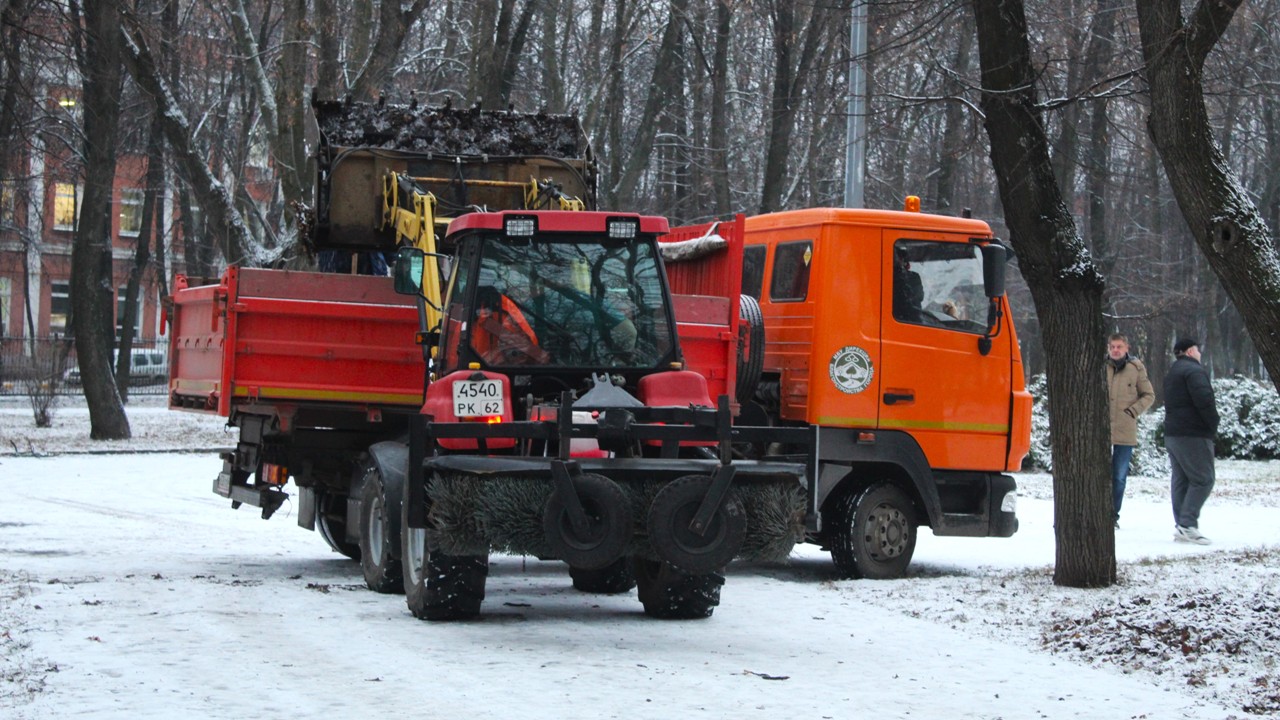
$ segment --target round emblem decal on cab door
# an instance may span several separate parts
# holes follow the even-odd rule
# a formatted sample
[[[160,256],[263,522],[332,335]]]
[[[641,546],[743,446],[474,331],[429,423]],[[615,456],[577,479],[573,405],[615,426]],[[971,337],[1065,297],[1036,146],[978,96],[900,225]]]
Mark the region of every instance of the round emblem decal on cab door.
[[[834,385],[843,392],[849,394],[856,394],[866,389],[871,383],[874,373],[873,363],[868,353],[858,346],[847,346],[837,351],[832,357],[829,366],[829,375]]]

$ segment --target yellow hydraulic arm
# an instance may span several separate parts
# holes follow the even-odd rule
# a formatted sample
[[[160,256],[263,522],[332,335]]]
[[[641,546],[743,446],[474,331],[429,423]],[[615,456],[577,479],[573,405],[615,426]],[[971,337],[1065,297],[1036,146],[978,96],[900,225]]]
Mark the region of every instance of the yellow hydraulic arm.
[[[442,297],[439,270],[436,254],[435,221],[436,198],[432,193],[421,190],[411,177],[390,171],[384,177],[382,230],[394,229],[397,247],[403,244],[418,248],[425,253],[422,280],[423,295],[426,301],[426,328],[437,328],[441,318]]]

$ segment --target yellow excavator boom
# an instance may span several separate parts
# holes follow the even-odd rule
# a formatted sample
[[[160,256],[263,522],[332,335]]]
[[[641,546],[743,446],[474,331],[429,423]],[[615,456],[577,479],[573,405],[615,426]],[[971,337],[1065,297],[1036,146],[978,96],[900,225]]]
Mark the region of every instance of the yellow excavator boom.
[[[417,248],[426,253],[421,284],[426,302],[426,328],[438,328],[441,319],[442,295],[435,231],[435,211],[437,200],[433,193],[422,191],[410,177],[389,170],[384,176],[382,230],[394,229],[397,246],[406,245]]]

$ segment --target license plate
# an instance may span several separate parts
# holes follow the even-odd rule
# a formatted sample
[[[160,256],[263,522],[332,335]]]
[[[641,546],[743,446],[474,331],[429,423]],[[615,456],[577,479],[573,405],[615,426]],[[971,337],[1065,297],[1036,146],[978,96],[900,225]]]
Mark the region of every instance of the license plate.
[[[478,381],[458,381],[453,384],[452,389],[455,417],[497,416],[503,414],[504,400],[502,383],[498,380],[480,380]]]

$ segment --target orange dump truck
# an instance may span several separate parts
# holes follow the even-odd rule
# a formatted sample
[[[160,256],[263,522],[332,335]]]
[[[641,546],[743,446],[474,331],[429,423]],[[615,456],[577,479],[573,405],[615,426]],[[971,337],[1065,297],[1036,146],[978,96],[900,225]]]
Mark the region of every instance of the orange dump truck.
[[[764,338],[762,354],[739,364],[740,423],[817,429],[814,449],[780,443],[744,449],[759,458],[813,452],[817,467],[809,489],[808,540],[828,547],[840,572],[853,577],[885,578],[902,576],[909,564],[920,525],[938,535],[1006,538],[1016,532],[1016,483],[1007,473],[1018,469],[1029,447],[1031,398],[1024,386],[1021,356],[1004,289],[1006,251],[984,221],[919,213],[917,201],[908,200],[908,210],[811,209],[748,217],[742,229],[746,247],[742,266],[743,318],[757,316]],[[685,273],[676,263],[667,267],[673,291],[682,293],[707,282],[704,272]],[[702,226],[673,230],[672,239],[702,236],[713,228]],[[724,236],[740,231],[731,222],[714,229]]]

